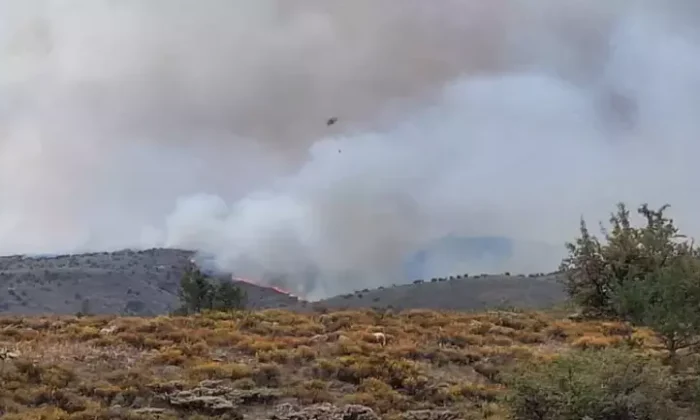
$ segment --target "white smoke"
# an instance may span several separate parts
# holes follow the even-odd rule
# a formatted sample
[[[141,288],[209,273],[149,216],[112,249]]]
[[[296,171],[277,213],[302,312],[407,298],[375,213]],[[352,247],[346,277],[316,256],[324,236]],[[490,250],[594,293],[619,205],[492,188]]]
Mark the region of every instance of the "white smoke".
[[[396,281],[403,258],[443,235],[501,235],[516,239],[515,255],[507,262],[487,262],[471,270],[548,271],[554,269],[582,214],[593,222],[605,218],[616,202],[673,204],[673,213],[687,232],[697,234],[700,223],[691,217],[699,205],[693,188],[700,171],[696,163],[700,133],[700,10],[690,1],[620,0],[594,3],[571,0],[442,0],[437,2],[381,0],[217,0],[107,1],[0,0],[0,251],[6,253],[75,251],[168,245],[197,249],[213,256],[220,267],[235,270],[240,276],[289,275],[284,281],[316,296]],[[433,275],[451,274],[466,267],[436,266]],[[325,126],[331,116],[339,116],[338,124]]]

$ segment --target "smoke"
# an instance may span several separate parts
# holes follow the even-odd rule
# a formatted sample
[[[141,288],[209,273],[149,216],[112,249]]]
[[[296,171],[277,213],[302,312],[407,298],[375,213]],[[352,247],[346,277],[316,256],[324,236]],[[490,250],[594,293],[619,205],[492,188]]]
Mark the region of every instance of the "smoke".
[[[692,217],[699,204],[693,188],[700,174],[697,158],[700,130],[700,9],[690,1],[620,0],[594,3],[569,0],[442,0],[437,2],[380,0],[217,0],[107,1],[0,0],[0,252],[71,252],[129,247],[171,246],[195,248],[242,277],[263,278],[316,297],[396,281],[406,256],[446,235],[511,237],[516,242],[511,260],[486,264],[491,271],[551,271],[561,257],[563,242],[574,236],[581,214],[593,223],[605,218],[616,202],[673,204],[673,214],[686,232],[697,235],[700,222]],[[434,275],[446,275],[469,267],[433,265]],[[331,116],[340,117],[334,126],[325,125]]]

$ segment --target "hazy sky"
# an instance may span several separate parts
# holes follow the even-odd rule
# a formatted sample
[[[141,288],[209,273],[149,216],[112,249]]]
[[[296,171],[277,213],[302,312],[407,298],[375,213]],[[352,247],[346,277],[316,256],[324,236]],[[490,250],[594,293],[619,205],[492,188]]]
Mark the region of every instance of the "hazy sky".
[[[606,218],[616,202],[669,204],[684,231],[697,234],[700,116],[700,7],[689,1],[616,0],[594,3],[577,0],[255,0],[126,0],[24,1],[0,0],[0,251],[4,253],[81,251],[162,245],[195,248],[213,254],[221,266],[255,278],[263,274],[260,268],[293,274],[312,265],[322,274],[314,285],[317,296],[395,280],[399,262],[412,251],[443,235],[505,235],[522,242],[512,260],[499,269],[514,271],[549,271],[555,268],[564,242],[575,234],[582,213],[593,223]],[[434,267],[435,275],[448,274],[456,267]],[[325,123],[331,115],[340,119],[330,128]]]

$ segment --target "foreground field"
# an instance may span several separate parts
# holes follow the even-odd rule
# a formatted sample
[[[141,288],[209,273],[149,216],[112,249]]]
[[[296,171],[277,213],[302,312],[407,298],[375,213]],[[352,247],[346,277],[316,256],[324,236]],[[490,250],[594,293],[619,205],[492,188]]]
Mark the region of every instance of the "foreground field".
[[[475,314],[409,311],[398,314],[362,311],[310,315],[272,310],[260,312],[206,315],[180,318],[70,317],[0,318],[0,345],[11,353],[0,368],[0,408],[4,419],[209,419],[269,419],[376,419],[366,407],[382,418],[429,419],[506,419],[507,411],[500,401],[505,389],[497,380],[497,374],[514,362],[549,360],[572,348],[597,348],[626,345],[631,341],[647,349],[655,346],[651,334],[645,330],[633,331],[621,324],[576,322],[555,319],[543,313],[488,312]],[[385,347],[372,333],[383,332],[388,340]]]

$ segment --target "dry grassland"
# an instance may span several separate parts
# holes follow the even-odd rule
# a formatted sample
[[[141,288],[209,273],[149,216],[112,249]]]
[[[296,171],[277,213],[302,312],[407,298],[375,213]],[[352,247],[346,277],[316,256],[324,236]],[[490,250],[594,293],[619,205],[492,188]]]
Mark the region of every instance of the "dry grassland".
[[[0,406],[5,419],[82,419],[177,419],[304,418],[292,408],[327,403],[340,407],[350,403],[369,407],[382,418],[428,418],[503,419],[508,416],[499,399],[505,390],[498,380],[498,373],[516,361],[550,360],[570,348],[601,348],[631,344],[652,349],[654,345],[651,333],[614,323],[572,322],[536,312],[448,313],[416,310],[395,314],[370,311],[351,311],[309,315],[272,310],[259,312],[223,313],[186,317],[129,318],[121,317],[0,317],[0,347],[17,354],[0,363]],[[388,341],[385,347],[373,335],[376,331],[384,333]]]

